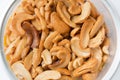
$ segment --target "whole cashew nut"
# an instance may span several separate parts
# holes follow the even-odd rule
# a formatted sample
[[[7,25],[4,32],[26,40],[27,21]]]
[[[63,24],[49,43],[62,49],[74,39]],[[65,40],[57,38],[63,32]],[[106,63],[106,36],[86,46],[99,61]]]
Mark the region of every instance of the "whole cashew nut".
[[[89,16],[91,12],[91,6],[89,2],[85,2],[82,6],[82,11],[80,15],[72,17],[72,21],[75,23],[83,23]]]

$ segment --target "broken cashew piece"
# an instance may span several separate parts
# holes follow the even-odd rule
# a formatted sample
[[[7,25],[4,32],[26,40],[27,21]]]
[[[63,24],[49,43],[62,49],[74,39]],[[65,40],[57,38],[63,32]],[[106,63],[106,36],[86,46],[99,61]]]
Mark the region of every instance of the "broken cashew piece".
[[[58,80],[74,80],[69,76],[60,76],[62,77]]]
[[[55,70],[49,70],[45,71],[39,74],[35,79],[36,80],[45,80],[56,79],[60,79],[61,75],[60,72],[59,72]]]
[[[73,37],[71,40],[71,48],[74,53],[79,57],[83,57],[86,58],[90,56],[90,49],[88,48],[84,49],[83,50],[79,44],[80,40],[79,37]]]
[[[105,38],[105,28],[103,26],[99,31],[98,33],[94,38],[90,39],[88,46],[91,48],[93,48],[97,47],[101,45]]]
[[[54,69],[56,70],[62,74],[65,75],[71,75],[71,72],[68,70],[64,68],[56,68],[58,69]]]
[[[71,37],[75,37],[77,34],[78,32],[79,34],[80,28],[81,27],[77,27],[73,29],[70,34]]]
[[[12,25],[11,29],[12,27],[11,31],[12,29],[14,33],[15,32],[17,34],[24,35],[25,33],[25,31],[23,30],[21,25],[23,21],[34,19],[34,16],[31,15],[23,12],[16,14],[13,19],[12,21]]]
[[[18,78],[20,78],[22,77],[23,80],[25,79],[26,80],[32,80],[32,78],[29,72],[24,66],[21,62],[17,62],[15,63],[11,66],[12,70]],[[19,77],[19,76],[20,76],[21,77]],[[20,79],[20,80],[21,80],[22,79]]]
[[[45,64],[47,65],[52,64],[52,60],[50,52],[46,49],[41,53],[41,57],[42,57]]]
[[[92,73],[87,73],[82,75],[82,79],[85,80],[96,80],[98,73],[99,72],[96,72]]]
[[[91,6],[89,2],[85,2],[82,6],[82,11],[80,15],[72,17],[72,21],[75,23],[83,23],[89,16],[91,12]]]
[[[57,8],[56,9],[58,13],[64,22],[68,25],[73,28],[77,27],[77,25],[73,22],[69,19],[71,18],[68,18],[63,12],[63,8],[62,10],[63,6],[66,6],[64,5],[63,4],[63,3],[59,1],[57,5]],[[64,12],[65,12],[65,11],[64,10]],[[66,12],[67,14],[67,11]],[[68,16],[69,16],[69,15],[68,14]]]

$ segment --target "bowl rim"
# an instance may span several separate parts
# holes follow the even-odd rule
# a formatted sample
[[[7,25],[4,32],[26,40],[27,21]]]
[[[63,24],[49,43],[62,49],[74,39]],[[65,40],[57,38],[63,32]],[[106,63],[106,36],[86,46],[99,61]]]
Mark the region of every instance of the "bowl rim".
[[[112,17],[115,25],[117,38],[117,47],[115,55],[112,63],[111,64],[110,68],[109,69],[102,79],[103,80],[110,80],[111,79],[114,74],[115,76],[115,71],[116,71],[120,62],[119,55],[120,57],[120,48],[119,50],[120,46],[119,47],[120,43],[119,41],[120,41],[119,33],[120,35],[120,26],[119,28],[120,25],[119,20],[120,22],[120,18],[117,11],[116,10],[116,9],[110,0],[101,0],[105,6],[110,12],[110,14]],[[4,54],[2,53],[4,53],[3,48],[3,39],[4,33],[3,33],[5,29],[5,27],[1,27],[5,25],[4,22],[6,19],[7,21],[9,17],[7,19],[7,15],[8,16],[12,15],[7,13],[11,12],[9,11],[13,12],[12,7],[14,8],[17,7],[15,6],[19,4],[17,3],[21,1],[19,0],[14,0],[7,10],[5,14],[3,19],[2,20],[2,24],[0,26],[1,26],[0,29],[0,35],[2,38],[0,40],[0,54],[1,58],[0,59],[3,61],[4,65],[3,65],[5,68],[6,73],[7,71],[7,75],[10,79],[11,80],[17,80],[15,76],[11,70],[8,66],[9,66],[7,62]]]

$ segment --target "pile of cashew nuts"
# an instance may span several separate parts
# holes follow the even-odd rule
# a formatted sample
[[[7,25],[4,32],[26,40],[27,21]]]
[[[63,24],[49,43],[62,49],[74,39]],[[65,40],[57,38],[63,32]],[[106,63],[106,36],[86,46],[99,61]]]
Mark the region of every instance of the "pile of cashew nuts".
[[[7,60],[13,72],[19,80],[81,80],[79,79],[86,80],[96,80],[96,79],[103,67],[107,60],[109,56],[109,52],[110,40],[108,36],[107,36],[109,32],[105,24],[103,15],[99,13],[98,12],[94,5],[88,0],[23,0],[19,6],[17,7],[12,15],[9,19],[7,24],[4,36],[4,49],[6,57]]]

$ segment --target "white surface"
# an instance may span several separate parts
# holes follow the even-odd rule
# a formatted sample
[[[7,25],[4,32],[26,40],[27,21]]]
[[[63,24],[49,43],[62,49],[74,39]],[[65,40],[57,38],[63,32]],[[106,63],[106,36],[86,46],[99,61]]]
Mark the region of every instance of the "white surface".
[[[3,18],[5,13],[6,13],[7,10],[10,5],[14,0],[0,0],[0,25],[1,23]],[[0,80],[10,80],[7,76],[6,78],[6,74],[4,70],[4,67],[2,67],[2,63],[3,64],[0,60]],[[119,5],[120,1],[120,0],[110,0],[116,8],[116,9],[118,12],[120,16],[120,3]],[[113,76],[112,80],[120,80],[120,75],[119,77],[120,71],[120,64],[119,67],[116,71],[116,72]],[[0,56],[0,58],[1,58],[1,57]]]

